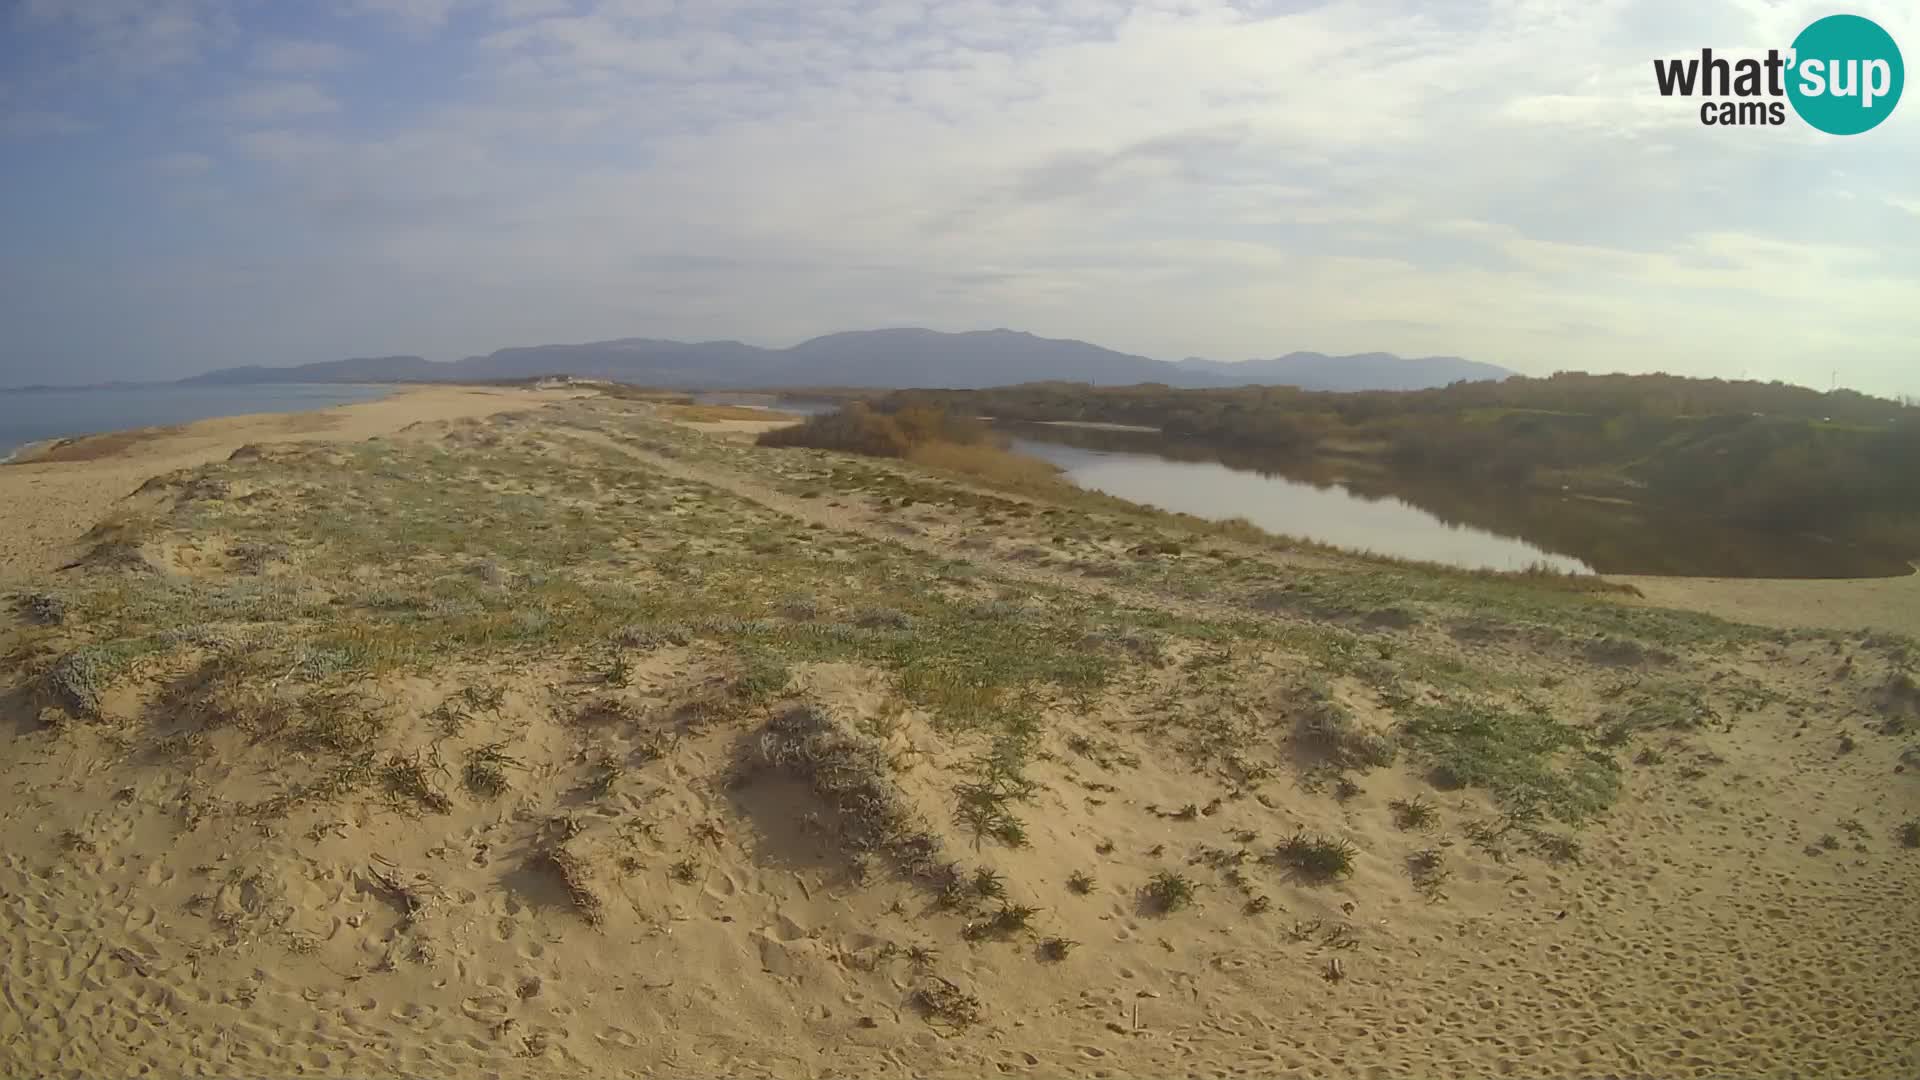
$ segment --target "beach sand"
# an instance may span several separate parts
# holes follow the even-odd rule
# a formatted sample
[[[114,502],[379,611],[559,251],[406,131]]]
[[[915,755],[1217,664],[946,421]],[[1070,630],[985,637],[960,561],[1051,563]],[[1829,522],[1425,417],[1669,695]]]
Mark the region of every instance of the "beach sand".
[[[243,444],[294,441],[355,441],[399,431],[413,424],[492,415],[576,396],[580,392],[472,387],[408,387],[382,399],[299,413],[258,414],[210,419],[182,425],[94,435],[28,447],[0,469],[0,586],[46,572],[72,560],[78,538],[144,482],[163,473],[224,458]]]
[[[312,414],[209,421],[174,432],[68,448],[80,460],[0,468],[0,548],[16,587],[69,596],[65,621],[0,629],[14,677],[0,687],[0,1076],[924,1077],[1911,1077],[1920,1074],[1920,855],[1897,838],[1920,808],[1920,692],[1903,685],[1911,642],[1701,626],[1651,605],[1682,605],[1774,626],[1910,627],[1914,582],[1690,582],[1648,578],[1607,634],[1583,626],[1616,610],[1550,593],[1455,595],[1485,585],[1315,553],[1310,560],[1190,534],[1169,553],[1167,520],[1003,500],[893,464],[756,449],[737,430],[688,431],[638,404],[450,387]],[[1415,749],[1330,771],[1309,721],[1338,714],[1358,746],[1442,701],[1479,702],[1568,725],[1619,772],[1617,799],[1579,827],[1518,814],[1482,786],[1439,787]],[[963,829],[955,799],[1004,746],[952,716],[980,703],[964,678],[1039,663],[1069,679],[1085,658],[1118,656],[1114,682],[1077,690],[1028,685],[1021,847]],[[959,900],[849,839],[850,817],[879,802],[900,813],[964,870]],[[152,477],[133,570],[102,564],[59,573],[89,528]],[[48,680],[53,658],[147,629],[168,639],[108,678]],[[1352,872],[1321,881],[1282,865],[1276,847],[1299,829],[1352,843]],[[860,747],[857,800],[823,796],[821,745]],[[757,684],[749,662],[786,639],[826,642]],[[356,475],[341,444],[404,432]],[[941,638],[950,611],[978,612],[979,640]],[[1154,879],[1190,881],[1188,903],[1157,903]],[[803,702],[831,721],[819,730],[780,727]],[[1424,892],[1408,869],[1429,856],[1449,869]],[[1436,821],[1402,827],[1408,799],[1431,805]],[[352,629],[305,647],[324,619]],[[409,630],[436,617],[462,634]]]
[[[1734,621],[1781,628],[1816,628],[1846,630],[1884,630],[1920,638],[1920,571],[1903,577],[1829,580],[1806,579],[1798,580],[1621,576],[1614,579],[1639,587],[1649,605],[1702,611]]]

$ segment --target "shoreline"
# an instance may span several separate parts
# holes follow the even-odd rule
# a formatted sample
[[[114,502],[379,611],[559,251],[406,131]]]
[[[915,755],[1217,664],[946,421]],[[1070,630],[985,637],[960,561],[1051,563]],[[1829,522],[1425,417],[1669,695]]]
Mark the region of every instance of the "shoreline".
[[[0,458],[0,466],[31,463],[34,456],[49,449],[62,440],[57,437],[55,438],[35,440],[20,444]]]
[[[172,430],[203,422],[246,417],[287,416],[385,400],[408,389],[396,384],[362,383],[332,384],[267,384],[260,389],[308,388],[326,391],[329,396],[338,397],[341,392],[372,392],[372,396],[358,396],[325,404],[289,401],[287,408],[247,408],[234,412],[218,412],[173,422],[122,427],[104,427],[65,432],[29,440],[6,449],[0,456],[0,466],[31,463],[64,446],[90,439],[127,436],[137,432]],[[68,394],[136,390],[164,390],[193,391],[195,387],[171,383],[160,383],[131,386],[72,387],[37,388],[31,392]]]

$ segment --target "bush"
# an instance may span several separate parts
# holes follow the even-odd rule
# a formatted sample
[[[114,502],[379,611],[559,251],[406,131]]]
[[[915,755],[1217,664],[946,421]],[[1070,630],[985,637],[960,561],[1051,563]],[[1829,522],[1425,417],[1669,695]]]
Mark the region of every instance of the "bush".
[[[814,415],[803,423],[762,433],[757,444],[770,447],[803,447],[851,452],[876,457],[905,457],[914,448],[940,444],[956,446],[975,446],[987,444],[991,429],[977,421],[954,416],[943,410],[927,406],[908,406],[891,413],[876,412],[864,403],[854,402],[834,412]]]

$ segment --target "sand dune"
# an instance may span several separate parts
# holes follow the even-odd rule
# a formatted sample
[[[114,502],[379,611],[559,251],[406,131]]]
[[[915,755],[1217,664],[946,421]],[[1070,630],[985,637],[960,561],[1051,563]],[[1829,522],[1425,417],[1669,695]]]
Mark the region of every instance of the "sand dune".
[[[438,391],[350,409],[328,429],[231,420],[90,461],[18,467],[74,491],[70,517],[12,533],[21,607],[4,629],[0,809],[0,1075],[776,1076],[1905,1077],[1920,1075],[1920,956],[1912,911],[1920,860],[1901,830],[1920,815],[1920,703],[1913,642],[1888,633],[1766,633],[1653,607],[1182,535],[1167,518],[995,493],[899,465],[765,449],[663,423],[643,404],[569,400],[526,414],[524,394]],[[87,536],[88,567],[53,574],[96,518],[150,478],[134,525]],[[1351,866],[1323,873],[1286,853],[1297,833],[1351,844]]]
[[[409,387],[383,399],[303,413],[252,415],[211,419],[172,427],[98,435],[44,445],[0,468],[0,584],[51,570],[70,558],[76,538],[112,510],[116,502],[155,475],[220,459],[245,443],[295,441],[355,441],[400,430],[408,425],[495,414],[574,396],[575,392],[466,387]]]
[[[1731,620],[1781,628],[1876,629],[1920,636],[1920,569],[1913,574],[1892,579],[1814,580],[1630,577],[1618,578],[1639,587],[1649,604],[1709,612]]]

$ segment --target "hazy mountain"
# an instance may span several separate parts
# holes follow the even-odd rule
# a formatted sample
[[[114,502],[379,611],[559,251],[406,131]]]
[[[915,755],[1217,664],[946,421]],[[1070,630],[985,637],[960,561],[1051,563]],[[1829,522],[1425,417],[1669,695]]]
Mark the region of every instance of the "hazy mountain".
[[[1188,387],[1258,383],[1298,385],[1310,389],[1416,389],[1464,379],[1505,378],[1507,370],[1450,357],[1403,359],[1382,352],[1340,358],[1299,352],[1275,359],[1230,363],[1193,359],[1174,364],[1068,339],[1050,339],[1006,329],[953,333],[903,328],[830,334],[784,349],[766,349],[734,341],[687,342],[634,338],[579,344],[508,348],[450,363],[434,363],[415,356],[357,359],[280,368],[246,367],[217,371],[182,381],[200,383],[390,381],[444,381],[521,378],[559,374],[613,379],[652,386],[721,388],[830,386],[903,387],[970,389],[1036,381],[1058,381],[1113,385],[1155,382]]]
[[[310,383],[441,379],[446,377],[451,365],[434,363],[418,356],[387,356],[318,362],[283,368],[248,366],[219,370],[179,380],[188,384],[223,383]]]
[[[1045,338],[1005,329],[950,334],[921,329],[893,329],[833,334],[814,339],[787,350],[796,368],[810,375],[806,381],[823,385],[865,385],[958,388],[990,387],[1040,379],[1118,385],[1166,380],[1177,375],[1172,365],[1142,356],[1122,353],[1077,340]]]
[[[1407,358],[1380,352],[1335,356],[1314,352],[1294,352],[1276,358],[1251,360],[1235,363],[1189,358],[1176,365],[1185,371],[1201,373],[1238,382],[1296,386],[1308,390],[1356,391],[1361,390],[1413,390],[1444,386],[1455,381],[1499,381],[1517,373],[1495,365],[1447,356]]]
[[[634,338],[574,345],[550,345],[508,348],[459,361],[445,377],[499,379],[551,374],[598,377],[662,386],[749,385],[763,382],[778,365],[782,353],[731,341],[689,343],[667,340]]]

